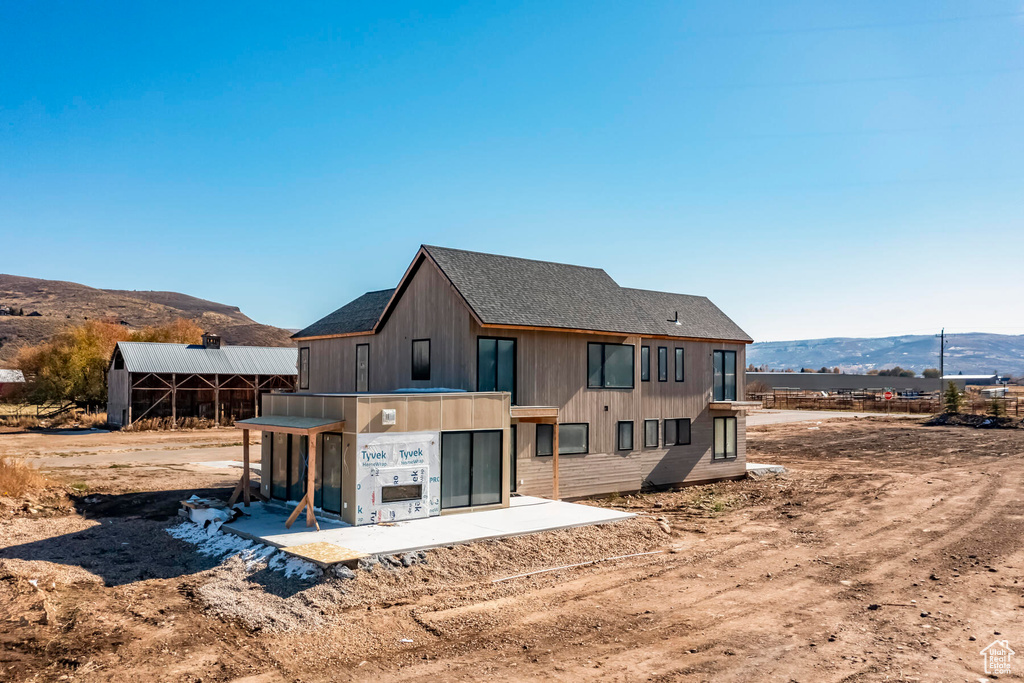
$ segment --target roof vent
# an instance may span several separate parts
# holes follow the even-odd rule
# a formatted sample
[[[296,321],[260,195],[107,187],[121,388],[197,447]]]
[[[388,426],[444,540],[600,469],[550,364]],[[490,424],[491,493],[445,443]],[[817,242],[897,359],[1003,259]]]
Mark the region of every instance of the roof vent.
[[[205,349],[221,349],[221,338],[218,334],[206,333],[202,335],[202,344]]]

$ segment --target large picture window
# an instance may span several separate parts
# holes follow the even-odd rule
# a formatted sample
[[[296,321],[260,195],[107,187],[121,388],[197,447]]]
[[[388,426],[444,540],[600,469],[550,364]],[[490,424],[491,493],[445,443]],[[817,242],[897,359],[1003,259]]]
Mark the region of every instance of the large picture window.
[[[589,424],[585,423],[558,424],[559,432],[559,455],[584,454],[589,453]],[[536,456],[553,456],[553,447],[554,425],[548,424],[538,424],[536,430]]]
[[[736,458],[738,453],[737,448],[737,418],[733,417],[716,417],[714,420],[714,438],[713,459],[725,459]]]
[[[658,382],[667,382],[668,378],[668,352],[667,347],[658,347]]]
[[[714,383],[713,396],[715,401],[737,401],[736,351],[729,351],[715,350],[713,354],[713,375]]]
[[[309,389],[309,355],[310,351],[309,347],[301,347],[299,350],[299,389]]]
[[[412,341],[412,368],[411,379],[415,381],[430,381],[430,339],[418,339]]]
[[[650,346],[641,346],[641,381],[644,382],[650,381]]]
[[[687,445],[691,443],[691,420],[687,418],[680,418],[678,419],[666,419],[664,422],[664,446]]]
[[[588,388],[627,388],[632,389],[634,385],[634,346],[627,344],[588,343]]]

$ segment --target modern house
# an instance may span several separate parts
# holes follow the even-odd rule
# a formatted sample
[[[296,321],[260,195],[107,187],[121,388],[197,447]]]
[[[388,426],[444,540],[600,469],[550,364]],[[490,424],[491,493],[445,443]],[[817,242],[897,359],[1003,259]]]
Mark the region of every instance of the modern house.
[[[108,371],[108,422],[124,428],[140,419],[157,417],[175,420],[186,417],[225,420],[258,416],[261,396],[275,390],[292,391],[296,384],[296,349],[286,347],[222,346],[219,335],[205,334],[201,345],[141,342],[119,342],[113,352]]]
[[[744,349],[752,339],[706,297],[624,288],[602,270],[423,245],[395,289],[368,292],[294,335],[298,348],[298,395],[266,397],[263,417],[248,426],[279,432],[264,439],[263,462],[288,456],[287,468],[297,468],[306,456],[309,441],[300,438],[299,455],[290,457],[294,445],[271,443],[300,419],[345,424],[344,431],[368,436],[353,449],[370,458],[372,434],[418,430],[425,412],[439,416],[428,429],[439,437],[439,468],[440,512],[508,499],[508,492],[569,498],[742,477],[745,473]],[[455,420],[441,404],[457,399],[456,392],[469,392],[463,399],[505,391],[510,398],[508,427],[495,416],[475,425],[470,410]],[[317,463],[316,468],[338,468],[342,490],[356,463],[342,459],[349,447],[339,441],[335,464]],[[338,397],[371,406],[365,413],[339,407],[327,415],[325,406]],[[475,439],[480,430],[509,430],[503,439]],[[387,402],[416,398],[416,407],[403,411]],[[315,495],[322,501],[329,493],[318,477]],[[402,427],[403,412],[422,416]],[[315,449],[322,453],[330,446],[322,435]],[[299,501],[301,486],[292,495],[270,496]],[[356,523],[355,512],[340,512],[345,521]],[[281,408],[266,409],[270,400],[283,402]],[[298,468],[288,482],[303,478]]]

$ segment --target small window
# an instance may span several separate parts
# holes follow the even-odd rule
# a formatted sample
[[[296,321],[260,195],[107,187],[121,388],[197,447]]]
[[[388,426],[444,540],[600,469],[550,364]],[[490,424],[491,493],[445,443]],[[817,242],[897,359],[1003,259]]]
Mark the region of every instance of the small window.
[[[714,420],[714,439],[713,460],[737,458],[737,418],[733,417],[716,417]]]
[[[632,389],[634,385],[634,345],[595,343],[588,343],[588,388],[625,388]]]
[[[691,443],[691,420],[687,418],[681,418],[679,419],[666,419],[664,427],[664,446],[687,445]]]
[[[585,423],[575,423],[571,424],[559,424],[559,455],[580,454],[585,454],[589,452],[589,425]],[[536,456],[553,456],[553,424],[538,424],[536,431]]]
[[[684,348],[674,348],[675,356],[675,382],[684,382]]]
[[[538,457],[545,456],[553,456],[553,425],[549,424],[536,424],[536,454]]]
[[[299,389],[309,389],[309,347],[301,347],[299,350]]]
[[[381,504],[418,500],[422,499],[422,484],[408,485],[384,486],[381,487]]]
[[[356,392],[368,392],[368,372],[369,344],[356,344]]]
[[[644,446],[647,448],[655,448],[658,446],[659,434],[659,421],[655,419],[644,420]]]
[[[618,450],[632,451],[634,442],[633,433],[634,423],[631,421],[618,421],[618,441],[617,446]]]
[[[658,347],[658,382],[667,382],[668,378],[668,364],[667,347]]]
[[[646,382],[650,381],[650,346],[641,346],[641,381]]]
[[[420,339],[412,341],[412,381],[426,381],[430,380],[430,339]]]

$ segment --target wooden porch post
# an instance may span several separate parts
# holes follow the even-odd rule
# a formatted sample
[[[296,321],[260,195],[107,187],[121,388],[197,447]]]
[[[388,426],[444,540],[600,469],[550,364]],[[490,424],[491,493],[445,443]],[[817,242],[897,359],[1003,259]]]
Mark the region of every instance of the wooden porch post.
[[[319,532],[319,526],[315,519],[314,510],[315,477],[316,467],[316,459],[317,453],[316,448],[317,434],[311,433],[308,437],[308,452],[306,504],[306,521],[307,527],[311,527],[315,525]]]
[[[249,507],[251,495],[250,486],[250,433],[248,429],[242,429],[243,445],[243,472],[242,476],[243,494],[244,507]]]
[[[553,486],[553,500],[559,500],[559,426],[556,419],[553,426],[553,458],[552,462],[553,468],[552,478]]]

